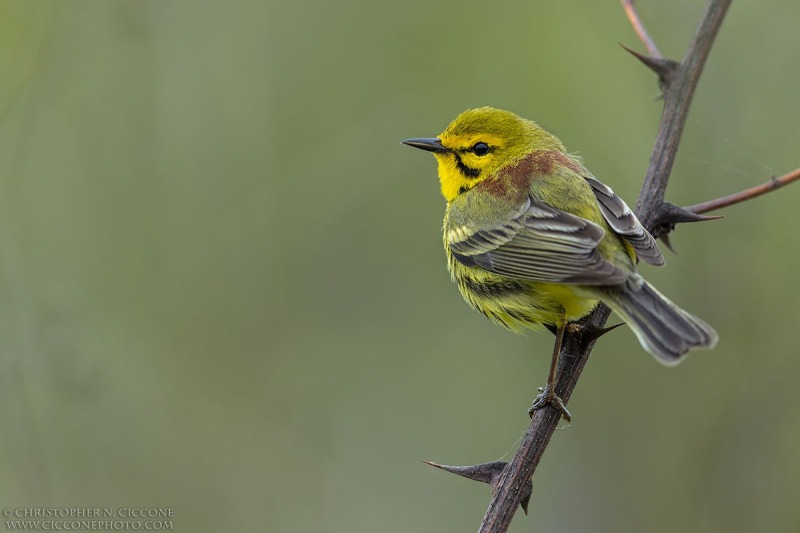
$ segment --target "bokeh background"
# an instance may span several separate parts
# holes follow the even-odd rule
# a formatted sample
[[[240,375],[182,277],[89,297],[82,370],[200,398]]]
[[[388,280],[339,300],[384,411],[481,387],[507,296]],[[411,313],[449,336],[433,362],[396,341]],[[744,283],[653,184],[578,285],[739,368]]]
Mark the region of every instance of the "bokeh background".
[[[432,157],[399,144],[404,137],[437,135],[460,110],[486,104],[513,110],[553,130],[600,177],[633,205],[646,167],[661,108],[654,76],[621,49],[618,42],[642,50],[616,2],[368,2],[5,0],[0,2],[0,507],[173,507],[176,531],[475,531],[489,500],[489,488],[434,470],[419,461],[471,464],[511,457],[529,420],[525,411],[547,371],[552,335],[514,336],[467,309],[446,275],[439,234],[443,209]],[[666,269],[644,267],[646,276],[673,299],[716,326],[722,338],[717,348],[667,370],[643,352],[630,331],[619,330],[599,342],[570,404],[575,422],[557,431],[538,471],[529,516],[517,515],[511,531],[696,531],[717,532],[800,530],[800,359],[797,348],[800,184],[724,211],[722,221],[679,227]],[[800,2],[734,2],[702,77],[667,198],[684,206],[739,190],[799,165]],[[704,6],[701,0],[638,3],[643,17],[665,55],[680,58]]]

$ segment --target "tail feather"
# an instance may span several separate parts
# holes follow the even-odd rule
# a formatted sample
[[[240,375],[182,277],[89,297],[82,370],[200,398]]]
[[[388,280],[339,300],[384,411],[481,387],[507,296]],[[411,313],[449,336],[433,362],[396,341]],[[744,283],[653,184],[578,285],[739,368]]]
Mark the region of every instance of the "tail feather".
[[[715,330],[702,320],[681,309],[644,280],[635,278],[628,280],[621,290],[608,291],[602,298],[612,309],[622,316],[635,333],[643,347],[661,362],[670,366],[678,364],[690,349],[712,349],[719,339]]]

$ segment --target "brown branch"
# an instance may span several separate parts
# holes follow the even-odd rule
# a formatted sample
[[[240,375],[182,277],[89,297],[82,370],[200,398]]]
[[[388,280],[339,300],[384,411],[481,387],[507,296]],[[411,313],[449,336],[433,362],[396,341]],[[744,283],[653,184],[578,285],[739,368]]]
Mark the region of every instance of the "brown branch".
[[[730,195],[689,206],[683,208],[684,210],[696,213],[704,213],[739,203],[762,195],[771,192],[800,179],[800,167],[779,177],[773,177],[769,181]]]
[[[479,533],[503,533],[507,531],[517,506],[525,501],[527,485],[533,474],[561,418],[561,413],[551,406],[535,411],[518,450],[510,463],[506,466],[494,487],[492,499],[479,529]],[[588,317],[584,317],[580,322],[569,324],[562,348],[556,387],[556,394],[567,404],[596,340],[598,336],[594,332],[603,332],[603,326],[610,314],[610,309],[600,304]]]
[[[712,44],[731,0],[710,0],[685,56],[680,64],[675,63],[671,75],[665,76],[660,75],[665,104],[657,137],[644,183],[637,204],[637,212],[645,225],[651,225],[663,201],[667,184],[682,133],[692,96]],[[516,509],[524,497],[526,488],[560,419],[560,413],[549,406],[535,412],[528,429],[516,454],[497,480],[492,499],[479,529],[483,533],[506,533]],[[606,306],[600,304],[592,314],[570,325],[561,352],[556,393],[567,403],[587,361],[597,337],[591,333],[602,329],[610,313]]]
[[[664,91],[664,107],[655,143],[645,178],[636,206],[636,210],[642,223],[650,229],[663,202],[668,181],[674,163],[693,94],[714,39],[730,4],[730,0],[710,0],[684,58],[676,69],[674,77],[667,81]]]
[[[620,0],[626,15],[630,23],[640,40],[647,50],[649,55],[655,58],[659,59],[663,57],[659,50],[647,31],[636,10],[633,0]]]

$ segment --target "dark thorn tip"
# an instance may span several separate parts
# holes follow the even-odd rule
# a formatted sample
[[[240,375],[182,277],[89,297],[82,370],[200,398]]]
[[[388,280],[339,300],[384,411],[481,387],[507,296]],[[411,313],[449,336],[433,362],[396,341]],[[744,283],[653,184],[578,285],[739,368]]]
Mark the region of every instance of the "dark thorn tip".
[[[493,487],[495,486],[500,476],[507,464],[506,462],[499,461],[471,466],[455,466],[445,465],[423,460],[422,462],[439,469],[476,481],[486,483]]]
[[[670,203],[664,202],[657,210],[653,221],[651,234],[656,238],[664,239],[667,234],[674,230],[676,224],[681,223],[707,221],[722,218],[721,216],[708,216],[696,213]],[[667,246],[672,250],[671,246]]]
[[[608,327],[600,328],[587,328],[582,339],[582,343],[585,347],[589,343],[594,341],[613,330],[625,324],[626,323],[622,322]]]
[[[655,220],[653,224],[655,226],[691,222],[695,222],[720,219],[723,216],[710,216],[697,213],[664,201],[659,207],[656,213]]]
[[[530,499],[531,495],[529,494],[523,498],[520,502],[520,506],[527,517],[528,513],[528,506]]]
[[[658,75],[660,84],[663,89],[678,68],[679,63],[671,59],[654,57],[642,54],[620,43],[621,47],[636,58],[653,72]]]
[[[663,243],[672,253],[677,255],[677,251],[676,250],[673,246],[671,242],[669,237],[669,233],[667,232],[668,233],[663,233],[659,238]]]

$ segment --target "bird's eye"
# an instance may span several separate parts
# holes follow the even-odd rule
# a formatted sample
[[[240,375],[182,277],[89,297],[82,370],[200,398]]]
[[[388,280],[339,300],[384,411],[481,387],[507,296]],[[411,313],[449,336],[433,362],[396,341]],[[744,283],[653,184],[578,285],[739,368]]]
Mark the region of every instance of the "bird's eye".
[[[477,142],[472,148],[472,152],[478,156],[483,156],[489,153],[490,149],[489,145],[483,142]]]

